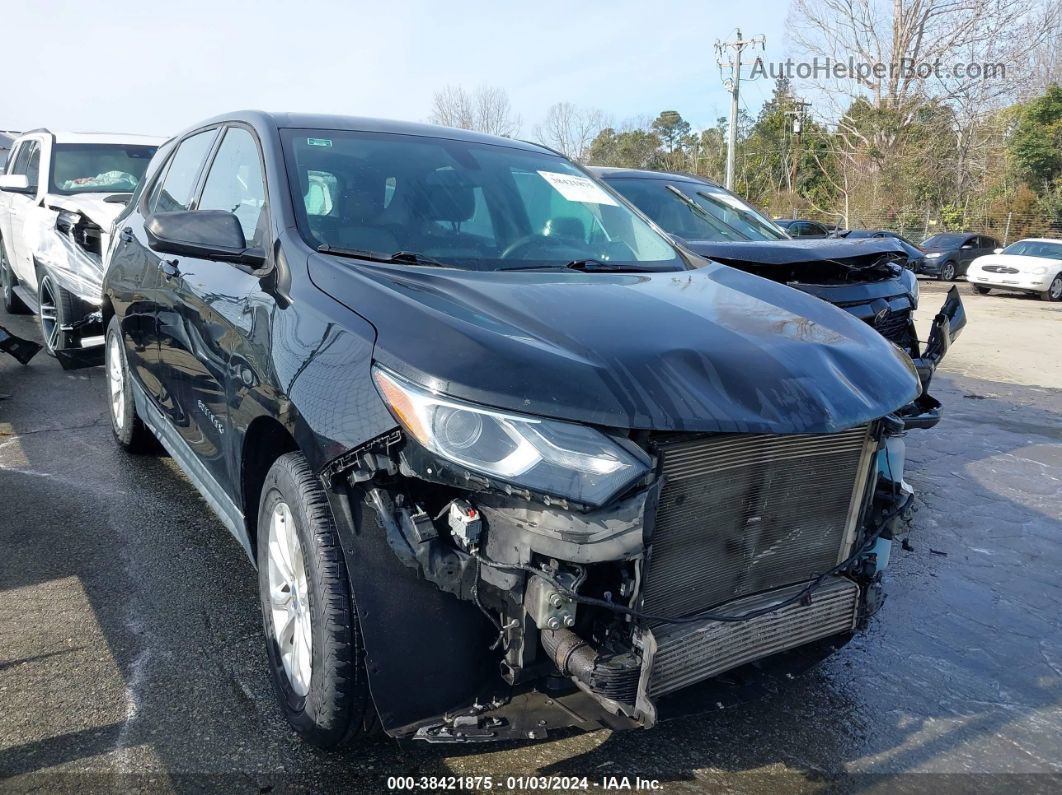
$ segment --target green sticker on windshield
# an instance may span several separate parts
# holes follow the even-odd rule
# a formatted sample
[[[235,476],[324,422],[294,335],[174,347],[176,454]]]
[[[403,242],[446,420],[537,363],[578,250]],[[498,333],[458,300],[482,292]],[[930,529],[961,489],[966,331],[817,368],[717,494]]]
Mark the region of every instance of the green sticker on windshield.
[[[332,147],[332,139],[316,138],[307,138],[307,144],[311,146]]]

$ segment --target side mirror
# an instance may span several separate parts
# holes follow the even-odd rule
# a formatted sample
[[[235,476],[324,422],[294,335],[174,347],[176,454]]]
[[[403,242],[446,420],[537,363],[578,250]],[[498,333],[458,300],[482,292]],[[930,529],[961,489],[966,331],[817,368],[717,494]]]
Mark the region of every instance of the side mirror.
[[[13,193],[32,194],[36,194],[36,186],[30,186],[27,175],[6,174],[0,176],[0,190]]]
[[[261,266],[265,259],[262,249],[246,247],[242,226],[234,213],[221,210],[202,210],[158,213],[148,219],[145,227],[151,248],[157,251],[215,260],[227,261],[255,267]]]
[[[974,245],[971,243],[967,243],[961,246],[961,248],[965,250],[974,248]]]
[[[1000,254],[1002,253],[1004,249],[1002,248],[995,248],[994,251],[995,254]]]

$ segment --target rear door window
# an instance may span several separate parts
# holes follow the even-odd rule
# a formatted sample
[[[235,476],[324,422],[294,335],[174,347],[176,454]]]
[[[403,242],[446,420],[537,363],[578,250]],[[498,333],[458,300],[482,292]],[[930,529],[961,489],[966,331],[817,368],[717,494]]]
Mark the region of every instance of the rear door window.
[[[198,177],[204,160],[215,138],[217,130],[211,129],[193,135],[181,142],[171,160],[165,175],[156,186],[149,200],[148,209],[149,213],[162,212],[174,212],[190,209]]]

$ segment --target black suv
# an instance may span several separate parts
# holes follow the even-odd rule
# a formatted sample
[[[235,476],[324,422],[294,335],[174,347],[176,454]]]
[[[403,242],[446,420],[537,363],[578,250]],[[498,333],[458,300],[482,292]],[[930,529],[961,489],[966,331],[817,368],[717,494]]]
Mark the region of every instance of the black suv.
[[[538,737],[560,727],[649,727],[675,705],[675,694],[755,659],[842,644],[881,603],[880,578],[897,518],[910,496],[903,483],[900,408],[920,393],[908,356],[850,314],[784,285],[704,260],[676,247],[617,194],[556,153],[532,144],[444,128],[353,118],[242,112],[204,122],[164,145],[113,231],[103,304],[111,418],[118,443],[134,452],[162,443],[257,565],[269,663],[286,717],[307,740],[328,747],[380,727],[390,735],[443,742]]]

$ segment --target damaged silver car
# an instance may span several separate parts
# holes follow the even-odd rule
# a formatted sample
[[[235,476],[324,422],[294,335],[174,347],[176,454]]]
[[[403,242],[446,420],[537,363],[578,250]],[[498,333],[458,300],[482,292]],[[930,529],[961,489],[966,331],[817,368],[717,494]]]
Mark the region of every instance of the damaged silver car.
[[[46,350],[65,366],[102,362],[101,287],[109,228],[140,181],[161,139],[127,135],[62,133],[41,129],[22,134],[13,142],[4,173],[0,177],[0,285],[4,309],[9,313],[37,313]]]

